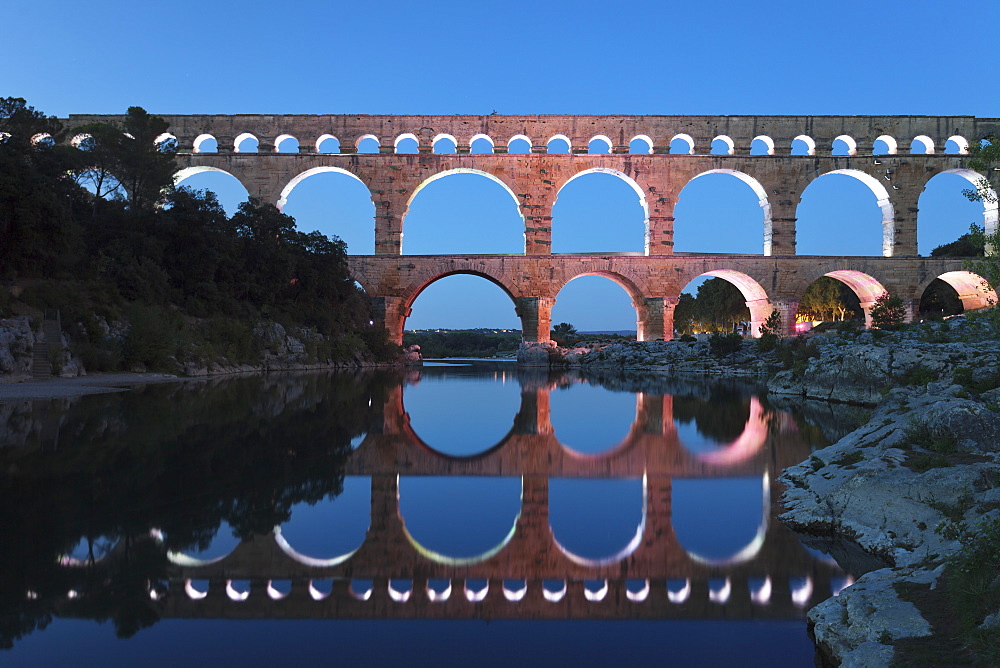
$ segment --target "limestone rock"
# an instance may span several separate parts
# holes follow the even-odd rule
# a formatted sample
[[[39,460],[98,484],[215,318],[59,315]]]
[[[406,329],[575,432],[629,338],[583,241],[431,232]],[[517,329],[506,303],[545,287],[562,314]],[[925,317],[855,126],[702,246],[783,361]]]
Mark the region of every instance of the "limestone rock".
[[[403,355],[403,364],[407,366],[418,366],[422,365],[422,355],[420,346],[414,343],[405,349]]]

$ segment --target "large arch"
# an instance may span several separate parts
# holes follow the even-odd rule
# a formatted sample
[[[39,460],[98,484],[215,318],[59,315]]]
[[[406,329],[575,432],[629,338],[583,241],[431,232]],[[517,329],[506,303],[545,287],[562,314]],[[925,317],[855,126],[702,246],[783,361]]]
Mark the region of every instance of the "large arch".
[[[680,544],[694,562],[715,566],[730,566],[746,562],[754,558],[762,549],[770,518],[770,478],[766,473],[760,478],[698,478],[675,480],[672,491],[671,520]],[[713,534],[700,531],[707,525],[718,527],[727,522],[731,524]]]
[[[987,236],[997,233],[998,228],[998,218],[1000,218],[1000,210],[998,210],[998,194],[994,189],[989,188],[984,192],[983,203],[984,208],[983,217],[983,226]],[[954,174],[964,179],[969,182],[973,189],[978,189],[983,180],[983,175],[971,169],[963,168],[954,168],[943,170],[943,174]]]
[[[998,296],[996,292],[983,277],[971,271],[962,270],[947,272],[935,277],[930,277],[916,287],[913,297],[919,299],[930,284],[936,279],[942,280],[954,289],[962,303],[964,310],[976,310],[998,304]]]
[[[852,177],[868,188],[875,197],[877,206],[881,214],[882,232],[882,255],[889,258],[893,255],[895,244],[895,210],[888,192],[881,182],[874,177],[862,171],[854,169],[840,169],[827,172],[812,180],[803,192],[803,197],[808,190],[809,186],[813,185],[825,176],[832,175],[839,175]],[[801,220],[799,213],[802,203],[800,202],[796,210],[797,217]]]
[[[645,325],[643,314],[644,294],[637,278],[633,276],[628,276],[621,272],[597,270],[590,271],[580,271],[560,285],[555,293],[556,301],[553,310],[553,324],[557,323],[555,313],[562,311],[559,307],[559,297],[570,284],[580,278],[595,277],[606,279],[622,290],[631,302],[631,306],[635,313],[635,319],[637,335],[642,340]],[[591,299],[587,299],[586,304],[575,304],[577,309],[585,309],[592,313],[594,303]],[[601,326],[591,327],[578,321],[575,325],[579,325],[578,329],[588,330],[595,329],[605,329]],[[569,322],[576,318],[563,316],[557,319]],[[614,299],[615,291],[612,290],[604,296]],[[619,314],[612,317],[620,317]]]
[[[201,187],[195,186],[195,190],[210,190],[216,194],[219,202],[230,216],[234,214],[241,202],[247,201],[249,193],[245,183],[237,176],[225,170],[216,167],[206,166],[185,167],[174,174],[173,181],[175,186],[179,186],[187,179],[201,175],[222,175],[232,187],[228,187],[224,184],[220,187],[219,183],[209,183]]]
[[[865,315],[866,326],[871,327],[871,307],[878,298],[889,291],[882,282],[875,277],[865,272],[854,269],[835,269],[827,271],[820,269],[818,273],[806,277],[799,293],[801,295],[814,282],[822,276],[833,278],[847,285],[857,296]]]
[[[309,169],[294,176],[281,190],[277,204],[278,209],[296,217],[299,229],[303,231],[314,228],[329,236],[335,235],[347,243],[349,254],[373,255],[375,248],[374,225],[375,207],[370,189],[356,174],[339,167],[322,166]],[[304,200],[293,198],[292,206],[288,206],[289,198],[298,186],[312,177],[325,174],[347,176],[349,182],[345,184],[327,183],[321,194],[316,192],[317,184],[305,185]],[[331,196],[338,201],[338,215],[333,215],[329,204]],[[353,192],[341,192],[341,185],[357,189],[357,195]]]
[[[561,232],[556,225],[556,208],[560,196],[568,185],[580,178],[593,174],[606,174],[616,177],[623,182],[637,195],[643,218],[642,222],[643,238],[642,246],[644,254],[648,255],[650,234],[649,225],[649,207],[643,190],[636,181],[621,171],[602,167],[594,167],[575,173],[559,186],[553,204],[553,251],[555,251],[556,241]],[[595,251],[595,248],[588,248],[587,251]],[[603,250],[608,251],[606,245]]]
[[[407,319],[411,316],[414,303],[428,288],[451,276],[471,276],[483,279],[500,288],[504,295],[509,299],[515,314],[521,322],[522,331],[524,331],[523,318],[517,311],[517,298],[518,294],[515,280],[509,276],[495,277],[479,269],[471,263],[467,266],[453,267],[439,273],[420,277],[406,287],[403,292],[403,311],[397,325],[391,326],[389,322],[385,323],[390,329],[390,338],[401,342]],[[463,308],[455,308],[456,304],[455,299],[468,300],[468,295],[446,295],[447,304],[451,307],[451,311],[481,317],[481,313],[477,314],[470,303],[466,302]],[[480,301],[474,304],[477,307],[493,308],[497,304],[485,304]]]
[[[763,255],[770,256],[772,252],[772,242],[773,230],[771,205],[766,192],[762,185],[753,177],[739,170],[721,168],[708,170],[695,176],[685,183],[678,196],[678,206],[685,188],[697,179],[711,174],[722,174],[734,177],[749,187],[755,196],[762,211],[763,221],[762,249]]]
[[[752,336],[759,336],[760,327],[770,314],[772,309],[767,293],[758,280],[743,272],[733,269],[715,269],[698,273],[690,272],[686,274],[682,273],[677,277],[682,288],[687,286],[694,280],[705,276],[724,279],[739,289],[745,300],[750,313],[750,331]]]
[[[641,481],[622,479],[549,479],[549,516],[552,539],[559,550],[572,562],[586,567],[600,567],[617,563],[629,557],[641,543],[647,525],[648,489],[646,476]],[[630,496],[637,483],[641,485],[639,489],[640,509],[634,527],[622,524],[623,514],[635,512],[631,503],[621,497],[623,491]],[[581,505],[590,513],[599,514],[598,521],[583,523],[578,520]],[[604,531],[604,544],[597,543],[592,535],[598,526]],[[590,542],[583,534],[591,533]],[[611,529],[617,529],[616,535],[611,535]],[[624,501],[628,509],[619,506]]]

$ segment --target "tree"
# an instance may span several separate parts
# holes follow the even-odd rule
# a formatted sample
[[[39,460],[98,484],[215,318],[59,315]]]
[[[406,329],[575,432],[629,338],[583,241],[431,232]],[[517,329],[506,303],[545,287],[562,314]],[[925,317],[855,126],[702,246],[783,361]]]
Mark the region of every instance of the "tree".
[[[760,337],[757,342],[757,349],[761,352],[767,352],[775,348],[782,333],[781,312],[775,307],[760,327]]]
[[[799,315],[807,317],[813,320],[845,320],[849,313],[853,316],[860,314],[860,307],[858,299],[854,292],[843,283],[831,277],[823,276],[812,283],[804,293],[798,308]]]
[[[550,333],[550,337],[559,344],[569,343],[577,334],[576,328],[570,323],[563,322],[554,326]]]
[[[980,257],[984,256],[984,235],[983,228],[974,223],[970,227],[970,231],[959,237],[956,241],[936,247],[931,252],[931,256],[938,257]]]
[[[737,287],[722,278],[712,278],[699,286],[696,299],[698,316],[703,326],[718,331],[732,331],[735,325],[750,318],[749,310],[746,305],[746,299]]]
[[[674,311],[674,329],[681,334],[693,334],[697,321],[697,302],[695,297],[689,293],[681,293],[679,297],[678,303]]]
[[[880,329],[893,329],[899,327],[905,319],[906,315],[906,311],[901,298],[885,292],[877,298],[871,308],[871,315],[872,327]]]

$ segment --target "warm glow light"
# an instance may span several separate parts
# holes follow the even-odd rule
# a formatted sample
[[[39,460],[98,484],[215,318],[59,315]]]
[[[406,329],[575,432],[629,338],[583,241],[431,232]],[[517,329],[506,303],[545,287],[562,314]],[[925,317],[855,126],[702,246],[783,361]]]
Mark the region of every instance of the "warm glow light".
[[[226,585],[226,592],[229,598],[234,601],[241,601],[246,600],[249,596],[249,588],[246,592],[241,592],[235,589],[232,584],[232,580],[227,580]]]
[[[426,588],[426,592],[429,600],[432,602],[441,602],[449,600],[453,588],[450,579],[448,585],[444,590],[439,592],[432,588],[429,583]]]
[[[551,591],[543,587],[543,594],[545,599],[552,602],[558,602],[564,597],[567,591],[567,585],[565,579],[562,583],[562,589],[555,591]]]
[[[478,602],[484,600],[489,590],[488,580],[480,591],[476,591],[470,588],[467,580],[464,589],[467,600],[471,602]]]
[[[527,592],[527,581],[524,581],[519,589],[515,590],[508,588],[506,581],[503,586],[503,592],[506,599],[515,602],[523,599]]]
[[[643,588],[634,592],[626,588],[626,595],[629,601],[640,602],[646,600],[650,591],[650,583],[649,579],[645,579]]]
[[[412,589],[409,589],[403,592],[399,592],[392,587],[392,582],[390,581],[388,585],[388,593],[390,597],[393,601],[402,603],[407,601],[410,597]]]
[[[269,597],[273,600],[279,600],[284,598],[286,594],[278,590],[273,587],[273,581],[269,579],[266,590]]]

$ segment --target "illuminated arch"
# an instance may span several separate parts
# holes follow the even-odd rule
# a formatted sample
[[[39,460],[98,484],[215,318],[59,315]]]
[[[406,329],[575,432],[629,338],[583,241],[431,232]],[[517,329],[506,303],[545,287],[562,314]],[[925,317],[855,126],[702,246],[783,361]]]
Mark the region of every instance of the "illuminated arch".
[[[314,147],[315,153],[322,153],[321,148],[322,144],[328,140],[332,140],[337,142],[339,153],[339,148],[340,142],[338,138],[331,134],[327,133],[319,136],[316,140]]]
[[[42,145],[47,143],[49,144],[54,143],[54,138],[48,133],[37,133],[31,137],[30,141],[33,146],[37,146]]]
[[[761,325],[770,314],[772,309],[766,292],[759,282],[749,275],[739,271],[730,269],[718,269],[705,272],[677,276],[679,281],[684,287],[693,280],[703,276],[707,276],[724,279],[739,289],[745,300],[751,316],[750,320],[751,334],[755,337],[759,336],[759,330]]]
[[[292,135],[286,133],[277,136],[274,141],[274,147],[273,152],[278,153],[285,152],[280,150],[280,145],[287,140],[294,140],[298,146],[300,144],[298,139]]]
[[[967,311],[985,308],[998,303],[998,296],[996,292],[983,277],[972,272],[964,271],[951,271],[929,279],[917,286],[915,298],[920,298],[933,280],[940,279],[952,287],[956,292],[963,305],[963,309]]]
[[[639,134],[632,138],[629,143],[631,149],[632,144],[637,141],[643,141],[646,145],[646,150],[640,153],[651,154],[653,153],[653,140],[648,136],[643,134]]]
[[[742,432],[736,439],[729,443],[722,444],[715,450],[708,452],[700,452],[695,454],[696,459],[713,465],[730,466],[746,462],[757,454],[766,442],[769,434],[768,421],[763,407],[756,396],[751,396],[749,416]]]
[[[969,141],[965,137],[958,135],[953,135],[946,140],[945,145],[949,142],[954,142],[958,149],[958,154],[963,155],[967,155],[969,152]]]
[[[775,149],[775,144],[773,140],[770,136],[764,135],[758,135],[751,140],[751,148],[755,142],[759,141],[765,145],[767,155],[774,155]]]
[[[489,143],[490,147],[490,152],[493,152],[495,149],[495,144],[492,138],[488,135],[481,133],[479,133],[474,135],[470,138],[469,143],[470,149],[478,140],[483,140]]]
[[[799,135],[793,138],[792,142],[793,146],[795,141],[802,141],[806,145],[807,151],[806,155],[812,156],[816,154],[816,144],[815,140],[811,137],[803,134],[804,135]]]
[[[82,133],[74,136],[70,141],[70,145],[76,148],[83,148],[83,144],[89,139],[92,139],[92,135],[86,133]],[[158,141],[153,143],[159,144]]]
[[[175,149],[178,147],[179,141],[177,137],[169,132],[165,132],[156,137],[153,142],[158,151],[162,151],[170,141]]]
[[[763,256],[770,256],[772,252],[772,246],[773,230],[771,208],[766,191],[756,179],[746,173],[731,169],[713,169],[701,173],[691,179],[688,183],[702,176],[710,174],[726,174],[735,177],[750,187],[756,196],[763,213]]]
[[[687,152],[689,154],[695,154],[695,143],[693,138],[689,134],[683,133],[678,133],[672,137],[669,143],[671,147],[676,140],[681,140],[687,143],[689,148]]]
[[[193,145],[193,153],[199,153],[204,152],[202,146],[204,142],[208,140],[217,141],[213,135],[209,134],[202,134],[195,138]],[[216,152],[220,151],[219,150],[218,143],[216,143]]]
[[[873,147],[876,142],[881,141],[887,146],[887,154],[894,155],[898,153],[898,143],[894,137],[887,135],[879,135],[873,143]]]
[[[637,195],[643,212],[644,246],[644,254],[649,256],[650,248],[649,207],[642,189],[635,180],[624,173],[610,168],[596,167],[578,172],[565,181],[560,187],[553,202],[553,207],[558,200],[559,194],[569,183],[578,178],[587,174],[596,173],[610,174],[624,181]]]
[[[437,151],[436,147],[438,142],[441,140],[446,140],[451,142],[453,150],[457,151],[458,143],[457,139],[453,135],[445,133],[439,133],[433,137],[431,142],[432,146],[432,151],[436,153]]]
[[[895,241],[895,227],[894,223],[895,211],[888,192],[879,180],[865,172],[853,169],[841,169],[828,172],[820,177],[830,174],[839,174],[853,177],[869,188],[876,198],[878,206],[882,214],[883,239],[882,248],[883,257],[891,257],[894,251]]]
[[[735,143],[732,138],[727,135],[719,135],[712,139],[713,152],[714,150],[714,145],[716,141],[720,141],[724,143],[728,148],[725,154],[729,155],[733,155],[735,151]]]
[[[917,154],[935,154],[935,145],[933,140],[926,135],[917,135],[911,142],[911,154],[913,153],[912,146],[913,142],[919,142],[924,145],[925,149],[926,150],[922,153]]]
[[[254,135],[250,133],[242,133],[235,138],[234,141],[233,151],[237,153],[241,153],[240,146],[245,140],[251,139],[257,142],[258,149],[259,151],[259,142],[258,138]]]
[[[847,155],[856,155],[857,151],[857,144],[855,140],[850,136],[845,134],[836,137],[832,142],[842,141],[847,147]],[[832,151],[832,144],[831,146],[831,153]]]
[[[295,187],[304,180],[316,174],[327,172],[342,174],[349,176],[363,185],[369,193],[370,198],[371,194],[366,183],[353,173],[342,168],[330,166],[322,166],[309,169],[293,177],[282,189],[276,206],[280,211],[287,202],[287,198]]]
[[[592,150],[592,146],[593,142],[598,141],[604,142],[607,146],[607,151],[606,153],[610,154],[613,148],[613,144],[610,138],[601,134],[599,134],[592,137],[588,142],[588,153],[595,154],[604,154],[602,153],[596,153]]]

